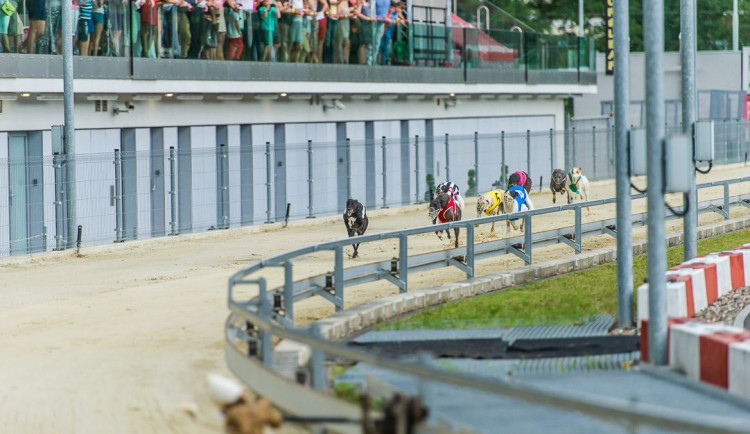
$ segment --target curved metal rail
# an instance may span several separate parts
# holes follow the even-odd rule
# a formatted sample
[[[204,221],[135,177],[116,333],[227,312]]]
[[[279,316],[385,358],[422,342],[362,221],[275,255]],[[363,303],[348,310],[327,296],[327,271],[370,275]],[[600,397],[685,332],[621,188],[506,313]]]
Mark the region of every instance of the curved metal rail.
[[[378,356],[350,348],[342,344],[323,339],[317,325],[302,329],[294,328],[294,302],[317,295],[333,303],[337,311],[344,310],[344,288],[378,280],[386,280],[396,285],[402,293],[408,291],[408,273],[452,265],[464,271],[468,278],[474,277],[476,259],[512,253],[531,263],[533,246],[565,243],[580,254],[582,238],[603,234],[615,235],[615,219],[610,219],[584,224],[580,223],[582,208],[608,205],[616,202],[615,197],[599,200],[552,207],[522,212],[357,237],[358,244],[393,239],[399,239],[399,256],[390,260],[344,269],[344,247],[353,243],[351,238],[313,245],[264,259],[234,274],[229,280],[228,302],[232,315],[227,323],[227,333],[248,344],[248,354],[259,358],[268,369],[273,365],[272,337],[291,339],[309,346],[314,350],[310,363],[313,387],[320,390],[326,388],[323,373],[324,354],[372,364],[417,376],[422,380],[434,380],[585,413],[598,418],[612,418],[650,424],[671,429],[711,432],[746,432],[746,426],[734,422],[663,408],[647,407],[623,401],[600,399],[592,400],[559,392],[551,392],[524,385],[450,372],[416,363],[410,363]],[[408,237],[456,227],[466,230],[466,246],[438,252],[408,256]],[[474,225],[503,221],[518,218],[526,219],[524,236],[476,244],[474,240]],[[334,271],[294,282],[292,259],[319,251],[334,251]],[[723,198],[699,203],[700,212],[716,212],[729,219],[729,205],[736,204],[750,208],[750,194],[729,197],[729,185],[750,181],[750,177],[699,184],[698,189],[723,187]],[[575,214],[575,226],[534,234],[532,230],[533,216],[557,213],[572,210]],[[284,269],[284,285],[269,291],[265,277],[247,278],[252,274],[270,266]],[[248,300],[237,300],[235,289],[239,285],[257,286],[258,296]],[[633,214],[633,225],[646,225],[646,214]],[[631,200],[646,198],[645,193],[631,196]]]

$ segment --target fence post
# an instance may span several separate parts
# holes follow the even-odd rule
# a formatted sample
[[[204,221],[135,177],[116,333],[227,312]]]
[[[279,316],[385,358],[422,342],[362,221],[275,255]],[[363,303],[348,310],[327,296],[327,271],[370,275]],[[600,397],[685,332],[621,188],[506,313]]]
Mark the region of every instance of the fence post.
[[[419,135],[415,135],[415,182],[415,203],[420,203],[420,198],[419,189],[420,181],[419,158]]]
[[[273,367],[273,349],[272,336],[270,332],[260,329],[258,332],[261,342],[261,355],[264,366],[269,367]],[[269,301],[267,293],[266,283],[264,279],[259,285],[260,312],[262,317],[269,320],[272,316],[272,305]]]
[[[399,292],[402,293],[408,292],[408,236],[402,233],[399,237],[399,264],[398,266],[399,280],[401,280],[403,286],[399,288]]]
[[[532,227],[532,215],[527,213],[524,217],[525,221],[524,234],[524,252],[527,258],[526,262],[529,266],[532,262],[532,253],[533,245],[532,234],[533,236]]]
[[[726,182],[723,185],[723,199],[725,215],[725,220],[729,220],[729,210],[730,212],[729,205],[729,198],[730,200],[729,191],[729,184],[730,183]]]
[[[283,300],[284,316],[289,321],[292,326],[294,325],[294,290],[293,269],[293,265],[291,261],[284,261],[284,296]]]
[[[554,136],[554,131],[551,127],[549,130],[549,136],[550,142],[549,140],[550,150],[550,173],[554,172],[555,166],[554,162],[555,164]]]
[[[465,262],[468,268],[467,274],[467,278],[473,278],[475,275],[475,264],[474,255],[475,251],[474,226],[470,224],[466,225],[466,255]]]
[[[475,180],[475,188],[474,195],[479,195],[479,151],[478,132],[474,131],[474,160]]]
[[[334,283],[336,303],[335,310],[337,312],[343,311],[344,307],[344,262],[343,255],[344,257],[343,246],[339,245],[334,248]]]
[[[597,160],[596,131],[596,127],[594,124],[592,127],[592,143],[593,165],[593,179],[598,179],[597,174]]]
[[[122,203],[122,161],[120,149],[115,149],[114,152],[115,178],[115,202],[116,224],[115,233],[116,231],[116,238],[115,242],[123,242],[123,226]]]
[[[504,129],[501,133],[501,165],[502,163],[501,170],[501,188],[505,190],[507,183],[506,158],[505,157],[505,132]]]
[[[347,199],[352,199],[351,172],[351,153],[350,138],[347,137],[345,143],[346,149],[345,147],[346,155],[346,175]]]
[[[177,176],[176,167],[176,153],[175,149],[172,145],[169,150],[170,176],[170,226],[170,235],[177,235],[177,201],[176,180]]]
[[[272,214],[272,175],[273,167],[270,142],[266,142],[266,147],[265,151],[266,159],[266,179],[267,219],[266,223],[272,223],[273,221],[271,216]]]
[[[575,209],[575,233],[576,253],[579,254],[582,252],[582,207],[578,205]]]
[[[59,152],[55,152],[53,156],[53,161],[55,184],[55,228],[56,232],[55,237],[55,250],[60,251],[65,249],[64,231],[65,225],[64,219],[63,204],[65,200],[65,193],[63,179],[62,163],[63,159]]]
[[[227,183],[228,179],[228,175],[227,171],[228,165],[228,153],[226,144],[220,144],[219,147],[220,158],[219,159],[220,163],[218,169],[220,173],[218,177],[220,182],[218,190],[219,198],[221,202],[220,207],[221,213],[220,220],[218,223],[218,228],[223,229],[229,228],[229,216],[228,187]]]
[[[314,209],[313,194],[314,190],[313,183],[313,161],[312,140],[308,140],[307,147],[308,178],[308,208],[309,212],[308,214],[308,218],[314,218]]]
[[[566,171],[571,169],[576,162],[576,128],[574,125],[572,128],[571,126],[572,146],[572,153],[570,161],[568,163],[568,167],[565,168]]]
[[[531,173],[531,156],[530,135],[530,130],[527,129],[526,134],[527,155],[527,171],[526,173],[530,175]]]
[[[447,132],[445,135],[445,143],[446,165],[446,181],[450,181],[450,156],[449,139],[449,135]]]
[[[319,391],[326,391],[326,384],[324,362],[325,357],[322,351],[313,349],[310,362],[311,379],[312,387]],[[322,339],[322,335],[319,324],[313,323],[311,326],[311,332],[313,337],[320,339]]]
[[[382,142],[381,146],[382,156],[382,186],[383,194],[382,198],[383,202],[382,208],[387,208],[387,164],[386,141],[386,137],[382,135]]]

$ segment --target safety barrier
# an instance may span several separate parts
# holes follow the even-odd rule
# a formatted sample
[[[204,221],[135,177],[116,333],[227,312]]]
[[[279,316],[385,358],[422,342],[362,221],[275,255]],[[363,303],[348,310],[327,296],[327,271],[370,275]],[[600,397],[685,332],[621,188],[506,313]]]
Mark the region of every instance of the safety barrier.
[[[262,260],[234,274],[229,281],[228,302],[232,314],[227,322],[227,361],[231,369],[246,381],[253,382],[261,362],[269,371],[273,366],[273,338],[294,340],[313,349],[309,364],[312,387],[323,392],[326,387],[324,363],[325,355],[374,365],[416,376],[422,381],[437,381],[584,413],[601,418],[636,418],[640,422],[670,429],[735,432],[746,428],[716,417],[707,418],[672,410],[654,410],[639,404],[594,400],[561,392],[551,392],[524,385],[448,372],[425,364],[391,359],[353,349],[342,344],[324,339],[318,324],[300,328],[294,326],[294,303],[317,295],[332,303],[338,312],[345,308],[345,288],[379,280],[391,282],[402,292],[408,292],[409,273],[453,265],[463,271],[469,279],[474,277],[476,260],[511,252],[531,264],[533,247],[565,242],[580,254],[582,238],[603,234],[615,235],[615,219],[581,224],[581,209],[616,203],[615,197],[601,200],[552,207],[519,213],[482,218],[358,237],[355,242],[364,243],[386,240],[398,240],[398,256],[389,261],[344,268],[344,247],[353,243],[351,238],[310,246]],[[443,251],[409,256],[409,237],[454,228],[466,230],[466,246]],[[474,238],[474,225],[517,219],[525,219],[524,236],[476,244]],[[292,260],[302,256],[321,251],[332,251],[334,255],[333,272],[294,281]],[[698,185],[699,189],[723,186],[723,198],[699,203],[700,212],[716,212],[729,219],[729,205],[736,204],[750,208],[750,195],[729,197],[729,185],[750,181],[749,177]],[[532,223],[535,216],[565,212],[575,212],[575,226],[534,234]],[[283,270],[284,284],[271,290],[265,277],[252,277],[254,273],[271,267]],[[279,403],[289,404],[276,386],[268,386],[266,378],[266,387],[258,391]],[[243,298],[239,287],[257,287],[258,296]],[[632,216],[634,224],[646,225],[645,213]],[[316,416],[313,410],[286,407],[291,411],[303,411]],[[645,195],[633,195],[630,199],[643,199]]]

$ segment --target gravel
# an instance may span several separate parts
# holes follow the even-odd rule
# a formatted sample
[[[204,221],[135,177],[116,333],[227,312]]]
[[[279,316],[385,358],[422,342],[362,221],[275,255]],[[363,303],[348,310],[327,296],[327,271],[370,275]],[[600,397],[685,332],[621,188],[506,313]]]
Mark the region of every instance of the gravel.
[[[725,294],[716,301],[703,310],[697,313],[695,317],[713,323],[723,323],[729,325],[733,325],[736,317],[746,306],[750,305],[750,287],[746,287],[729,292]]]

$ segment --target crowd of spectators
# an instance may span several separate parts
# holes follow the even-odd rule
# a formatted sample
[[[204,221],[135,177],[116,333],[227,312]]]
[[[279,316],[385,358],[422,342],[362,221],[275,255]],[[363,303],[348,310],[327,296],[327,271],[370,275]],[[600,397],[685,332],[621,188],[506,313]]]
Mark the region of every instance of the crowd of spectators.
[[[151,58],[181,58],[219,60],[246,60],[280,62],[386,64],[406,62],[406,38],[403,30],[408,22],[403,1],[395,0],[72,0],[74,54],[82,56],[129,56]],[[62,38],[61,11],[64,0],[0,0],[0,52],[11,53],[56,54],[61,52]]]

